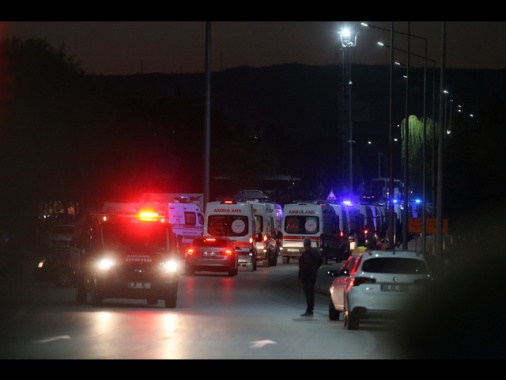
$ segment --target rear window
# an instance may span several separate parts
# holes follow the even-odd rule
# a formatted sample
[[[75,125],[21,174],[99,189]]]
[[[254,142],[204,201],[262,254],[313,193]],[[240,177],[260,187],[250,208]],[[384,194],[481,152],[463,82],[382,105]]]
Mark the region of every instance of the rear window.
[[[428,269],[424,262],[420,260],[407,258],[391,257],[387,258],[383,257],[372,258],[363,262],[362,269],[363,272],[378,273],[388,273],[411,274],[424,274],[428,273]]]

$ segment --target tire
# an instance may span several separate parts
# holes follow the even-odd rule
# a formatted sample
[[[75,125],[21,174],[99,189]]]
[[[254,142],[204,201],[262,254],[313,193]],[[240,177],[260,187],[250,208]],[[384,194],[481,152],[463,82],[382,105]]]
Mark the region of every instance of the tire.
[[[77,281],[77,282],[75,290],[75,298],[76,302],[82,304],[86,303],[87,299],[87,292],[82,279],[81,279]]]
[[[344,318],[344,322],[345,328],[346,328],[350,330],[358,330],[359,328],[359,320],[358,318],[347,315],[346,314]]]
[[[177,304],[177,294],[178,288],[176,285],[167,295],[164,301],[165,301],[165,307],[168,308],[175,308]]]
[[[147,300],[147,304],[150,305],[156,305],[158,303],[158,299],[156,298],[148,298]]]
[[[270,266],[276,266],[277,264],[279,252],[278,248],[276,246],[276,248],[273,255],[269,257],[270,262]]]
[[[193,275],[195,274],[195,270],[194,268],[190,266],[186,266],[185,269],[185,275],[189,275],[187,276]]]
[[[55,274],[55,278],[54,282],[55,286],[60,287],[71,287],[73,283],[73,278],[72,274],[69,269],[63,268],[58,268]]]
[[[101,304],[103,300],[104,299],[100,296],[98,287],[96,279],[94,279],[92,284],[91,295],[91,304],[97,306]]]
[[[334,321],[338,321],[340,317],[340,312],[336,310],[333,304],[331,298],[329,301],[329,320]]]

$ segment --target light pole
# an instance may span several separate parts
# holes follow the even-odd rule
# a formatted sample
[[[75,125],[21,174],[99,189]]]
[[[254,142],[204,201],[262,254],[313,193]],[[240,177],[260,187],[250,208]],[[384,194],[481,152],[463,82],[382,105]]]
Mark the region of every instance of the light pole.
[[[381,153],[380,151],[378,154],[378,178],[381,178],[381,158],[383,155],[382,151]]]
[[[426,147],[426,86],[427,52],[427,38],[411,34],[410,31],[410,25],[408,21],[408,33],[401,32],[392,30],[391,33],[397,33],[409,36],[408,37],[408,50],[406,51],[408,59],[408,71],[409,69],[409,58],[412,54],[410,51],[410,38],[413,37],[424,40],[424,67],[424,88],[423,111],[423,117],[424,121],[423,128],[423,149],[422,154],[423,158],[422,181],[422,200],[424,212],[422,214],[422,252],[425,253],[426,245],[426,215],[425,211],[426,207],[426,191],[425,187],[426,179],[426,169],[425,165]],[[405,190],[409,191],[408,174],[407,168],[408,162],[408,133],[409,128],[408,107],[408,94],[406,90],[406,127],[405,139],[406,137],[405,152],[406,156],[405,163],[405,178],[404,213],[405,217],[403,225],[403,248],[407,250],[407,229],[408,195]],[[362,22],[361,25],[365,27],[369,27],[385,31],[389,31],[389,30],[370,25]],[[392,45],[392,50],[394,49]]]
[[[435,107],[434,103],[435,95],[435,61],[427,57],[427,45],[425,38],[425,55],[423,56],[412,53],[402,49],[394,48],[393,49],[424,59],[424,85],[423,108],[423,132],[422,155],[422,202],[424,211],[422,214],[422,252],[426,252],[426,178],[426,136],[427,130],[426,111],[427,89],[427,61],[431,61],[433,65],[433,103],[432,110],[433,114],[432,121],[434,130],[434,117]],[[435,141],[433,138],[433,179],[432,181],[434,185],[434,166],[435,161],[434,154],[434,147]],[[378,41],[378,45],[390,48],[392,49],[392,47]],[[434,203],[434,193],[432,199]]]
[[[349,193],[351,197],[353,193],[353,139],[352,116],[352,104],[351,91],[352,87],[351,70],[351,48],[356,46],[357,33],[353,33],[349,28],[344,28],[339,32],[341,43],[343,50],[343,68],[346,67],[346,72],[344,76],[347,91],[345,91],[347,99],[348,111],[349,137]]]

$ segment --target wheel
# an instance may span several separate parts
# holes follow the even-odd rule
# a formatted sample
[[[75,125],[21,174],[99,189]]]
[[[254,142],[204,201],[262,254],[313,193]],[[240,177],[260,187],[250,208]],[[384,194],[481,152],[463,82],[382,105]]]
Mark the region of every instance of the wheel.
[[[72,286],[73,282],[73,278],[72,274],[69,269],[64,268],[60,268],[56,270],[54,282],[55,286],[60,287],[68,287]]]
[[[147,300],[147,304],[150,305],[154,305],[158,303],[158,299],[156,298],[148,298]]]
[[[75,290],[75,299],[77,303],[86,303],[87,299],[87,293],[86,289],[84,285],[84,281],[81,279],[77,281],[77,282]]]
[[[350,316],[350,314],[349,312],[345,310],[344,315],[344,327],[350,330],[358,330],[359,326],[359,319],[356,317]]]
[[[269,256],[270,263],[270,266],[276,266],[277,264],[277,263],[279,252],[278,248],[277,247],[273,254]]]
[[[282,258],[283,265],[284,264],[288,264],[289,262],[289,257],[285,256]]]
[[[97,281],[98,280],[94,279],[92,284],[91,295],[91,303],[94,305],[100,305],[102,302],[103,298],[100,296],[98,286]]]
[[[174,288],[170,290],[165,299],[165,307],[168,308],[175,308],[177,303],[177,294],[178,288],[176,285]]]
[[[339,320],[340,314],[340,312],[336,310],[331,299],[329,301],[329,320],[334,321],[335,321]]]

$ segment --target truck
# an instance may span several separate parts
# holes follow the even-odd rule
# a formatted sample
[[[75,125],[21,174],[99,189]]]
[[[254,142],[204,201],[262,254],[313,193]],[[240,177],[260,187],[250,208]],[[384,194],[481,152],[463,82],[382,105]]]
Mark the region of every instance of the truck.
[[[178,257],[176,238],[171,225],[165,217],[148,210],[140,210],[136,213],[115,213],[99,212],[86,214],[77,221],[70,249],[75,279],[75,299],[77,303],[85,303],[90,299],[91,304],[98,306],[107,298],[146,299],[148,305],[155,305],[162,299],[166,308],[176,308],[177,301],[181,261]]]
[[[211,201],[206,204],[204,227],[203,236],[226,237],[233,241],[233,244],[238,255],[239,266],[244,267],[249,271],[256,271],[258,254],[257,247],[255,243],[255,218],[252,204],[231,199],[225,199],[220,201]]]

